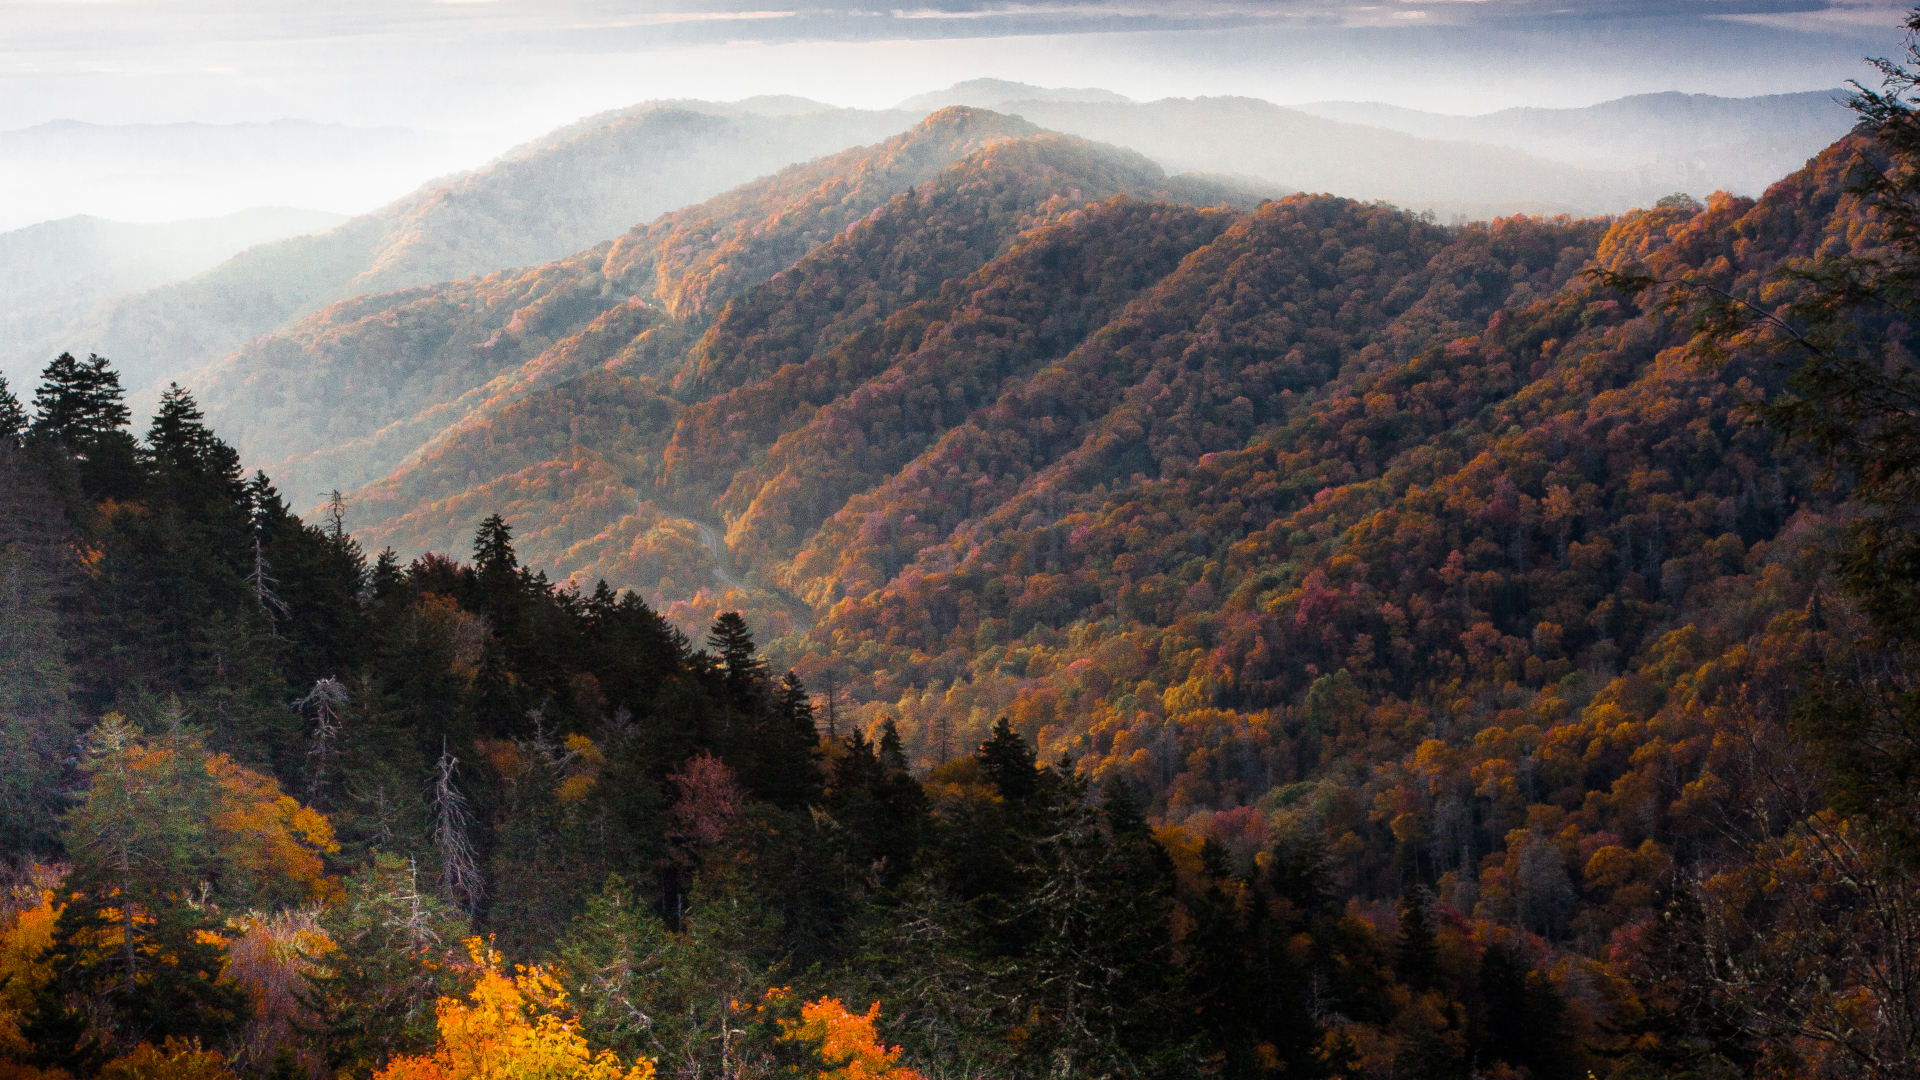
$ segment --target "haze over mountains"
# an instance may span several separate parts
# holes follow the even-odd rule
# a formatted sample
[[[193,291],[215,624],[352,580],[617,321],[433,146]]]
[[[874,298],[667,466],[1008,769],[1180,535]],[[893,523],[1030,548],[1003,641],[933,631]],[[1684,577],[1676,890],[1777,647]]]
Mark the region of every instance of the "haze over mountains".
[[[777,118],[754,114],[720,115],[671,107],[647,107],[597,119],[583,133],[567,128],[510,152],[492,166],[421,190],[325,233],[256,248],[188,281],[116,299],[55,330],[0,341],[0,369],[16,374],[45,364],[38,357],[69,349],[124,357],[128,383],[141,392],[213,361],[246,341],[322,304],[354,296],[546,262],[616,234],[632,225],[794,162],[882,137],[902,128],[904,118],[885,113],[840,110]]]
[[[1703,192],[1722,189],[1753,195],[1815,154],[1852,127],[1856,117],[1844,104],[1851,91],[1842,89],[1736,99],[1675,92],[1637,95],[1579,109],[1513,108],[1478,116],[1451,116],[1374,103],[1318,102],[1298,106],[1301,111],[1331,119],[1386,128],[1429,139],[1459,140],[1507,147],[1582,167],[1606,170],[1634,169],[1652,181],[1670,177],[1677,190]]]
[[[0,231],[80,214],[110,219],[149,222],[216,217],[260,206],[293,206],[343,214],[360,213],[386,203],[429,178],[467,169],[497,153],[501,144],[491,136],[400,127],[355,127],[292,119],[257,123],[98,124],[63,119],[0,133],[0,188],[9,196],[0,208]]]
[[[40,342],[65,331],[73,322],[107,298],[192,276],[223,262],[237,252],[263,242],[323,231],[345,220],[341,214],[268,206],[215,218],[151,224],[119,222],[81,215],[0,233],[0,342]]]
[[[1250,189],[1325,191],[1436,212],[1445,220],[1509,213],[1614,213],[1678,190],[1706,191],[1723,186],[1750,193],[1803,158],[1806,147],[1844,131],[1845,114],[1820,94],[1737,101],[1659,95],[1580,110],[1535,110],[1477,118],[1442,118],[1362,106],[1315,105],[1322,117],[1249,99],[1176,99],[1140,104],[1098,89],[1051,89],[995,80],[974,80],[879,111],[837,109],[794,97],[761,97],[732,103],[654,102],[588,117],[508,151],[482,169],[435,184],[318,237],[265,246],[190,280],[120,296],[90,309],[81,295],[54,309],[19,308],[0,330],[0,368],[18,381],[63,348],[121,357],[129,384],[146,401],[159,385],[221,358],[242,343],[333,300],[558,259],[656,216],[789,164],[874,141],[904,129],[927,110],[946,104],[989,104],[1045,127],[1139,150],[1168,171],[1238,175]],[[129,130],[182,160],[226,161],[247,131],[190,126]],[[340,147],[367,134],[316,125],[259,125],[252,135],[282,144],[316,132],[311,154],[359,161]],[[102,129],[52,125],[5,137],[80,146],[113,146]],[[413,132],[375,132],[379,139],[411,139]]]

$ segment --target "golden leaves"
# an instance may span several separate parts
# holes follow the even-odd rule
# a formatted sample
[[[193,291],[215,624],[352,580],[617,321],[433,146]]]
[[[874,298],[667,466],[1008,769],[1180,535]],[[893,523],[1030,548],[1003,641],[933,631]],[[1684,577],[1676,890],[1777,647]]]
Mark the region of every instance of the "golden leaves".
[[[442,998],[437,1007],[439,1042],[429,1054],[395,1057],[375,1080],[653,1080],[654,1062],[643,1058],[629,1067],[610,1051],[592,1052],[575,1024],[562,1017],[568,997],[556,978],[540,967],[516,967],[511,975],[503,970],[501,956],[473,937],[466,944],[480,975],[466,999]]]

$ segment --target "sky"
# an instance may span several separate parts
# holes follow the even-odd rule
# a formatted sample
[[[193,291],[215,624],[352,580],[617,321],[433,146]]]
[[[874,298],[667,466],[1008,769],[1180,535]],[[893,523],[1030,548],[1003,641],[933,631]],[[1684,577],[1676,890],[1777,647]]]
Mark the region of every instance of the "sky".
[[[1831,88],[1868,74],[1861,57],[1899,53],[1903,9],[1879,0],[889,0],[870,8],[804,0],[201,0],[0,0],[0,134],[61,119],[108,125],[260,122],[286,119],[455,134],[442,157],[408,166],[417,172],[477,164],[496,151],[584,115],[656,98],[736,99],[754,94],[795,94],[838,105],[876,108],[966,79],[992,76],[1051,86],[1098,86],[1141,99],[1238,93],[1284,104],[1324,100],[1372,100],[1449,113],[1480,113],[1511,106],[1580,106],[1639,92],[1678,90],[1737,96]],[[24,191],[31,163],[0,161],[0,182]],[[410,175],[394,196],[428,177]]]
[[[1827,88],[1863,73],[1861,55],[1899,50],[1901,9],[1878,0],[1178,0],[946,0],[871,8],[771,1],[646,3],[585,0],[0,0],[0,131],[65,117],[100,123],[299,120],[533,133],[588,113],[655,97],[735,98],[758,93],[794,93],[842,105],[876,107],[962,79],[991,75],[1048,85],[1098,85],[1138,98],[1235,93],[1278,101],[1379,100],[1448,112],[1479,112],[1512,105],[1581,105],[1633,92],[1674,89],[1735,95]]]

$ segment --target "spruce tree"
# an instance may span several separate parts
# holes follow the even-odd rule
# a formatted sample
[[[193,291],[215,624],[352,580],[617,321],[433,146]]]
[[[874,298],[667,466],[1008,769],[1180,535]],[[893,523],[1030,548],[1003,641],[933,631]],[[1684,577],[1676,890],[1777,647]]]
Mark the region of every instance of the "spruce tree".
[[[706,645],[713,651],[720,663],[720,669],[728,686],[738,692],[760,681],[764,677],[765,665],[756,655],[756,648],[751,631],[746,621],[739,612],[723,612],[716,618],[710,629]]]
[[[215,482],[225,487],[240,488],[239,455],[212,432],[191,393],[174,382],[162,394],[159,411],[153,417],[146,439],[149,453],[156,467],[173,477]]]
[[[473,545],[473,566],[484,588],[490,590],[511,587],[518,577],[519,566],[512,542],[512,529],[497,512],[486,518],[478,528]]]
[[[138,467],[137,446],[131,434],[124,429],[131,418],[118,377],[104,358],[91,354],[84,362],[62,353],[43,371],[41,384],[34,393],[35,416],[28,429],[29,440],[47,448],[55,448],[71,460],[84,493],[125,499],[138,491],[142,478]]]
[[[1149,832],[1147,819],[1130,783],[1124,774],[1116,773],[1107,786],[1102,808],[1110,829],[1116,837],[1143,835]]]
[[[33,434],[78,448],[103,434],[125,427],[131,419],[117,373],[108,366],[108,361],[93,353],[83,362],[64,351],[43,370],[41,383],[34,395],[36,414],[32,426]]]
[[[212,876],[213,844],[207,830],[214,799],[205,769],[205,752],[176,702],[162,712],[163,733],[149,740],[118,715],[104,716],[91,736],[83,769],[89,785],[68,823],[67,847],[75,866],[63,886],[71,895],[56,925],[50,961],[63,996],[48,999],[32,1022],[54,1031],[68,1024],[59,1014],[73,1001],[102,1001],[109,1011],[112,1037],[128,1045],[170,1037],[219,1039],[237,1030],[249,1011],[246,991],[221,980],[225,953],[208,933],[219,925],[210,911],[192,902],[198,885]]]

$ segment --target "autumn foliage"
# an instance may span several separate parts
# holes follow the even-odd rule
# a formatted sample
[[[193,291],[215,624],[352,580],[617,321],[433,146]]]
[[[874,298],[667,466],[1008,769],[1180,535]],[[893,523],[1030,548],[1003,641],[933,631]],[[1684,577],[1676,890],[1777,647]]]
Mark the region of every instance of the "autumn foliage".
[[[554,976],[538,967],[522,967],[507,973],[502,957],[476,938],[466,943],[478,974],[466,999],[444,998],[437,1005],[438,1039],[431,1053],[397,1057],[376,1075],[379,1080],[508,1080],[527,1077],[542,1080],[647,1080],[654,1076],[653,1062],[643,1059],[629,1066],[609,1051],[592,1052],[583,1036],[562,1015],[568,996]]]
[[[865,1014],[850,1013],[839,998],[824,998],[802,1005],[800,1021],[782,1021],[784,1040],[811,1043],[827,1068],[818,1074],[821,1080],[924,1080],[919,1072],[898,1064],[902,1051],[899,1047],[887,1048],[879,1040],[875,1027],[880,1013],[880,1003],[874,1002]]]

